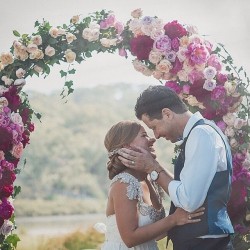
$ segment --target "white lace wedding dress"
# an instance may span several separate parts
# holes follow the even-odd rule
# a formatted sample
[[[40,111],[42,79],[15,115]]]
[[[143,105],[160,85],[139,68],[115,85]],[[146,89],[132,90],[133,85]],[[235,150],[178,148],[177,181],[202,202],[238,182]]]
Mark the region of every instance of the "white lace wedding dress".
[[[140,182],[133,176],[127,173],[121,173],[116,176],[112,180],[111,184],[119,180],[121,182],[128,184],[127,191],[127,196],[130,200],[134,199],[138,199],[138,205],[139,221],[138,223],[139,227],[152,223],[164,217],[165,216],[164,209],[160,211],[156,210],[155,208],[143,202],[143,193]],[[158,250],[157,244],[155,240],[152,240],[131,248],[128,248],[122,240],[117,226],[115,214],[114,215],[108,216],[106,220],[105,241],[100,250],[129,250],[127,249],[134,250]]]

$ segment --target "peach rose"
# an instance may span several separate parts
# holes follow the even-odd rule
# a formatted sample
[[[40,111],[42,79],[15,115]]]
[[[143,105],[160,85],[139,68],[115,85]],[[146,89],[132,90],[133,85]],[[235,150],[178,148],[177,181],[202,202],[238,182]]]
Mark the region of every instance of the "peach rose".
[[[156,69],[162,72],[167,73],[169,72],[172,67],[172,66],[171,62],[165,59],[164,59],[160,61],[159,64],[156,65]]]
[[[76,41],[76,36],[75,35],[71,33],[67,33],[66,35],[66,39],[69,44],[73,42],[75,39]]]
[[[42,37],[39,35],[35,35],[37,36],[32,37],[31,41],[35,44],[37,45],[41,45],[42,43]]]
[[[55,55],[55,49],[49,45],[48,45],[45,50],[45,55],[49,56],[50,57],[54,55]]]
[[[43,70],[43,68],[39,67],[41,66],[36,65],[35,64],[34,69],[37,73],[41,73]]]
[[[49,33],[53,38],[57,38],[59,36],[59,32],[58,28],[52,27],[51,27],[49,31]]]
[[[65,56],[68,63],[70,63],[74,62],[74,61],[76,57],[76,53],[69,49],[68,48],[65,52]]]
[[[16,75],[19,79],[24,77],[24,76],[26,72],[24,69],[20,68],[16,71]]]
[[[2,52],[0,56],[0,60],[3,65],[6,66],[13,63],[14,59],[13,58],[13,54],[9,52]]]
[[[70,22],[74,24],[78,22],[79,22],[79,15],[77,15],[73,16],[70,20]]]
[[[131,16],[134,18],[140,18],[141,17],[143,13],[141,9],[139,8],[137,9],[136,9],[131,12]]]
[[[13,146],[12,150],[12,154],[14,157],[19,159],[21,157],[23,150],[23,145],[20,141],[18,144]]]

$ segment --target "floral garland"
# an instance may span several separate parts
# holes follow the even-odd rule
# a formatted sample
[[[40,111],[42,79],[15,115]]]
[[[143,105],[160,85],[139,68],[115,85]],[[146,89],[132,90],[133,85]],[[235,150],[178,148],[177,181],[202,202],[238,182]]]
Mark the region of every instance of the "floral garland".
[[[200,111],[204,117],[214,120],[228,138],[232,149],[233,157],[233,181],[232,196],[229,206],[229,210],[235,229],[241,236],[247,234],[246,221],[246,212],[250,207],[249,201],[250,191],[250,172],[249,139],[250,127],[249,94],[247,90],[249,86],[249,78],[242,68],[237,69],[233,64],[233,60],[222,44],[215,46],[204,37],[198,34],[197,29],[193,26],[185,26],[175,21],[165,23],[157,17],[142,16],[142,9],[136,9],[131,13],[132,17],[126,24],[117,21],[113,13],[105,11],[96,12],[81,20],[78,15],[71,18],[69,25],[53,27],[46,21],[35,23],[36,32],[31,35],[25,34],[21,35],[16,31],[12,31],[18,39],[13,44],[9,52],[3,52],[0,56],[0,249],[15,249],[20,238],[13,232],[15,225],[13,200],[22,188],[13,185],[19,170],[18,163],[24,149],[29,142],[30,133],[34,131],[33,116],[40,118],[40,114],[34,112],[29,104],[28,97],[22,90],[28,76],[38,75],[46,77],[50,72],[50,67],[61,62],[67,62],[70,66],[75,62],[80,63],[90,57],[93,52],[104,52],[113,53],[118,52],[120,56],[128,57],[128,52],[135,57],[133,64],[136,70],[147,76],[152,76],[176,91],[192,111]],[[61,94],[63,98],[74,91],[72,81],[66,78],[75,72],[74,68],[67,71],[60,70],[61,77],[65,77],[64,87]]]

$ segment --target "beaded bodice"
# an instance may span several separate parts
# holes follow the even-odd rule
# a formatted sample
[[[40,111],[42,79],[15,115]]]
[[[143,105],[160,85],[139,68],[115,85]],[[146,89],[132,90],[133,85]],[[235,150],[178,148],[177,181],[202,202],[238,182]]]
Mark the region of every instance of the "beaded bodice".
[[[112,180],[110,185],[117,181],[128,184],[127,189],[127,196],[129,200],[132,200],[137,199],[138,201],[138,210],[141,215],[145,216],[149,216],[153,223],[154,222],[164,217],[165,217],[165,211],[164,209],[158,210],[156,209],[151,205],[146,204],[143,200],[143,191],[140,183],[138,179],[135,178],[135,177],[128,173],[123,172],[115,176]]]

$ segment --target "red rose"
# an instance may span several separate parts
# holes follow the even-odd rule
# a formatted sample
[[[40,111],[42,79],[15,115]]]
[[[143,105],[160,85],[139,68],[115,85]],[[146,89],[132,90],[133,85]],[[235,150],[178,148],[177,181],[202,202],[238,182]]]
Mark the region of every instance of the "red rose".
[[[13,185],[9,185],[1,187],[0,188],[0,199],[2,199],[4,197],[8,198],[13,192],[14,188],[13,189]]]
[[[4,93],[3,96],[7,99],[9,104],[8,106],[12,111],[16,112],[19,107],[21,103],[21,99],[16,88],[16,87],[11,86],[13,87],[10,87],[8,92]]]
[[[2,203],[0,205],[0,216],[1,218],[6,220],[9,219],[12,215],[14,211],[14,208],[9,201],[5,198],[3,198]]]
[[[12,185],[16,178],[16,176],[14,172],[7,169],[5,169],[2,173],[2,178],[0,183],[0,187],[2,187],[8,185]]]
[[[142,35],[144,36],[140,36],[132,38],[130,42],[131,51],[132,55],[136,56],[138,59],[139,60],[146,60],[149,58],[149,54],[153,46],[154,40],[149,37],[150,36]]]
[[[6,128],[2,127],[0,127],[0,150],[4,151],[5,152],[9,151],[12,147],[12,141],[13,137],[11,132]]]
[[[173,39],[177,37],[180,38],[186,35],[187,35],[187,30],[180,24],[175,20],[175,21],[170,22],[165,25],[164,27],[165,33],[169,38]]]

